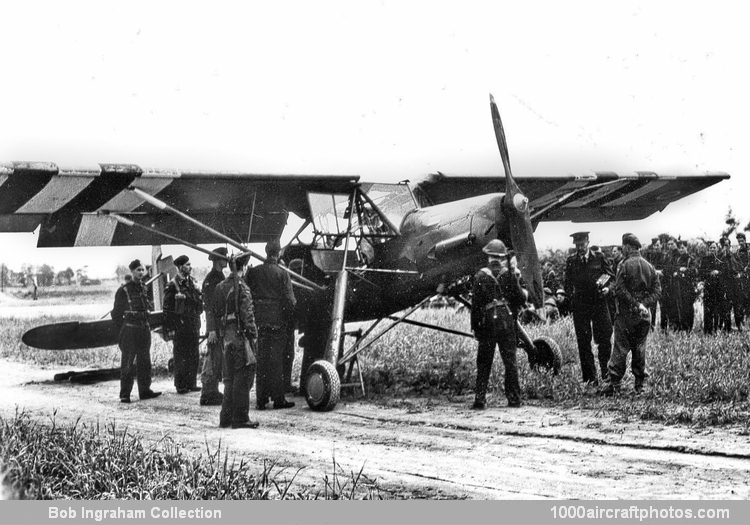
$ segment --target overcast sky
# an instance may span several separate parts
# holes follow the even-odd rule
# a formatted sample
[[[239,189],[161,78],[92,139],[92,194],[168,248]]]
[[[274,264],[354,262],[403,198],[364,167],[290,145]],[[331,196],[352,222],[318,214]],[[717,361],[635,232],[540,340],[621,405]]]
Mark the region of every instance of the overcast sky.
[[[502,169],[489,115],[488,94],[494,93],[504,121],[514,172],[519,175],[585,174],[594,171],[729,172],[733,179],[677,203],[645,221],[604,225],[541,224],[536,238],[540,247],[568,247],[571,230],[592,229],[592,243],[613,244],[626,229],[644,238],[666,231],[686,237],[718,235],[730,204],[744,225],[750,220],[748,169],[750,134],[747,19],[742,2],[385,2],[34,2],[0,3],[0,67],[0,161],[35,160],[82,166],[105,162],[137,163],[143,167],[224,170],[275,173],[356,173],[366,180],[416,180],[433,171],[458,174],[500,174]],[[34,234],[3,234],[0,260],[10,265],[53,263],[57,269],[89,263],[93,274],[104,276],[134,256],[149,258],[150,248],[36,249]]]

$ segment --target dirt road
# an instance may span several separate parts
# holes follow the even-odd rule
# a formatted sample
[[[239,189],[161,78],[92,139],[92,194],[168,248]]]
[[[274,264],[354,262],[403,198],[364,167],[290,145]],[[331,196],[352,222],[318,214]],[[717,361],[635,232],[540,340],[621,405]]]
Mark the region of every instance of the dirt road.
[[[387,406],[356,400],[341,402],[333,413],[310,412],[302,398],[295,398],[297,406],[289,410],[250,413],[262,423],[258,430],[219,430],[217,407],[199,407],[197,394],[178,396],[166,378],[153,386],[166,393],[159,399],[123,405],[117,401],[117,381],[88,386],[51,382],[53,372],[9,362],[1,362],[5,375],[0,391],[0,411],[7,417],[19,406],[46,418],[57,409],[57,419],[112,422],[156,439],[168,435],[197,451],[222,446],[260,466],[264,460],[275,459],[290,475],[301,468],[294,485],[320,488],[322,477],[333,472],[332,457],[345,472],[362,470],[367,479],[376,481],[382,493],[400,497],[496,499],[575,498],[750,498],[750,452],[748,437],[726,428],[703,431],[645,423],[616,423],[612,415],[531,405],[512,410],[498,405],[478,414],[468,409],[468,402],[415,398],[388,402]]]

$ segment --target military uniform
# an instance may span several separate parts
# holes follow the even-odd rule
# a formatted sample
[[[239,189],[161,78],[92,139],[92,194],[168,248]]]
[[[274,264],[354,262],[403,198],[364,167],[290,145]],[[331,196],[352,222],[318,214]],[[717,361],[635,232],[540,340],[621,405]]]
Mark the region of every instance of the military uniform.
[[[153,393],[150,389],[151,381],[151,360],[150,356],[151,336],[148,315],[153,308],[145,284],[141,281],[131,280],[120,286],[115,295],[114,305],[111,314],[115,327],[119,334],[119,344],[121,355],[120,399],[128,403],[134,381],[134,374],[137,379],[139,395],[142,399],[153,397]]]
[[[606,297],[601,294],[597,282],[603,275],[614,277],[609,261],[601,254],[589,250],[582,256],[577,253],[569,256],[566,262],[565,279],[565,291],[570,299],[581,364],[583,382],[598,383],[596,367],[591,346],[592,333],[598,348],[598,358],[602,375],[606,377],[607,365],[611,351],[612,324]]]
[[[662,287],[662,302],[665,307],[670,329],[684,331],[692,331],[694,316],[695,286],[696,269],[692,257],[688,254],[675,250],[669,253],[664,265]]]
[[[513,271],[509,270],[497,276],[490,268],[482,268],[474,277],[472,292],[471,327],[478,341],[477,360],[477,371],[474,408],[483,408],[486,401],[486,392],[495,352],[496,344],[499,349],[505,372],[504,383],[505,393],[509,406],[520,406],[521,396],[516,360],[517,338],[515,323],[518,312],[525,304],[525,296],[518,278]]]
[[[288,348],[289,324],[293,322],[294,309],[296,302],[289,275],[279,267],[275,260],[269,258],[262,265],[249,269],[246,275],[247,283],[252,291],[255,302],[256,318],[258,329],[258,377],[256,391],[256,403],[258,408],[263,409],[270,398],[276,407],[286,404],[283,365],[284,355]]]
[[[748,311],[750,300],[750,253],[746,245],[740,247],[736,254],[736,259],[738,264],[737,291],[737,306],[735,312],[735,318],[739,317],[737,324],[740,328]]]
[[[657,272],[657,276],[661,281],[663,274],[663,270],[666,258],[666,253],[662,250],[651,247],[643,253],[642,257],[654,267]],[[666,329],[668,322],[668,314],[665,310],[665,308],[661,301],[658,301],[651,306],[651,327],[655,327],[657,307],[658,304],[660,310],[660,326],[662,329]]]
[[[199,390],[196,384],[199,364],[199,336],[201,323],[200,317],[203,307],[201,292],[197,288],[195,283],[191,276],[184,277],[178,273],[168,285],[164,294],[164,303],[165,327],[168,331],[173,332],[174,380],[175,387],[178,393],[185,393]]]
[[[201,403],[205,404],[214,403],[221,400],[221,394],[218,388],[218,384],[221,380],[222,374],[222,362],[223,344],[219,337],[215,343],[207,341],[207,352],[201,373],[202,390],[201,395]],[[203,281],[201,290],[206,316],[206,331],[218,333],[216,320],[211,309],[213,295],[218,284],[224,280],[224,275],[220,270],[212,269]]]
[[[703,318],[704,332],[708,334],[720,329],[724,324],[726,298],[725,279],[720,278],[727,270],[725,261],[713,254],[710,253],[702,258],[699,270],[699,274],[704,283],[703,300],[704,320]]]
[[[254,423],[249,423],[249,393],[252,387],[256,364],[257,335],[252,296],[249,288],[237,275],[231,275],[216,286],[211,303],[211,313],[222,338],[223,346],[223,370],[224,394],[220,416],[220,426],[224,427],[231,426],[236,427],[258,426]]]
[[[610,391],[617,389],[625,373],[627,354],[632,351],[631,370],[634,376],[636,392],[640,390],[648,376],[645,364],[646,353],[645,348],[650,326],[650,307],[660,299],[661,287],[655,268],[636,251],[627,256],[621,264],[616,277],[614,291],[617,304],[617,311],[614,330],[614,349],[608,364]],[[640,310],[638,305],[642,305],[646,309]]]

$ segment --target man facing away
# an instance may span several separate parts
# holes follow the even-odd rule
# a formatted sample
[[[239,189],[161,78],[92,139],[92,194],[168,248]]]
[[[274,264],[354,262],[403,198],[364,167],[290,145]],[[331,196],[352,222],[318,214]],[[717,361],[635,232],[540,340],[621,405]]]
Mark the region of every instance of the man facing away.
[[[234,260],[231,274],[217,286],[213,294],[211,305],[211,311],[216,324],[215,326],[223,343],[223,370],[224,392],[219,424],[221,428],[250,429],[258,427],[258,422],[249,420],[249,396],[255,374],[257,339],[258,334],[254,315],[253,300],[250,290],[240,276],[250,255],[246,254]]]
[[[504,384],[505,392],[509,407],[517,407],[521,405],[521,397],[516,358],[517,341],[516,328],[516,315],[526,302],[526,295],[521,286],[515,269],[510,267],[510,260],[505,244],[499,240],[492,240],[482,249],[488,258],[488,266],[478,271],[475,276],[472,292],[471,327],[478,341],[477,358],[477,374],[473,409],[481,410],[485,408],[487,387],[494,357],[495,347],[499,348],[505,371]]]
[[[165,328],[174,333],[173,345],[174,363],[174,382],[178,395],[202,390],[196,385],[199,362],[199,349],[200,317],[203,307],[202,297],[191,274],[192,268],[188,256],[182,255],[173,260],[178,272],[166,288],[164,295],[164,312]]]
[[[592,334],[598,350],[598,358],[602,379],[606,379],[608,363],[611,351],[612,324],[606,297],[611,287],[603,282],[614,277],[610,263],[602,253],[589,250],[589,239],[588,232],[578,232],[571,235],[577,251],[567,258],[565,272],[565,290],[570,298],[582,372],[582,379],[585,384],[591,386],[598,385],[597,371],[591,345]]]
[[[294,310],[296,302],[289,274],[279,267],[278,262],[280,247],[278,240],[268,242],[265,248],[267,259],[262,265],[252,268],[247,272],[246,279],[255,301],[256,320],[258,327],[258,379],[256,389],[256,409],[264,410],[269,398],[274,401],[273,409],[281,409],[293,407],[294,403],[285,399],[285,390],[283,364],[284,355],[287,349],[288,327],[293,320]]]
[[[111,314],[115,327],[119,334],[119,344],[121,355],[120,402],[129,403],[135,375],[137,379],[140,400],[152,399],[162,394],[150,389],[151,381],[151,360],[150,356],[151,334],[148,319],[149,311],[153,309],[143,278],[146,274],[145,268],[137,258],[129,264],[131,278],[118,289],[115,295],[114,305]]]
[[[219,283],[224,280],[223,269],[227,267],[227,262],[225,258],[228,254],[227,248],[220,247],[215,249],[208,259],[212,262],[212,268],[203,281],[201,289],[204,307],[206,314],[207,350],[201,373],[201,383],[202,387],[200,405],[222,405],[223,397],[217,386],[222,378],[222,342],[218,334],[216,323],[211,307],[214,292]]]
[[[614,330],[614,349],[608,363],[609,381],[600,393],[604,395],[612,395],[619,392],[621,383],[626,367],[627,354],[632,351],[631,370],[635,379],[635,392],[640,393],[643,389],[645,380],[648,376],[646,369],[646,345],[650,326],[651,314],[650,307],[660,299],[661,287],[655,268],[640,255],[641,244],[635,235],[627,233],[622,236],[624,260],[619,267],[615,282],[615,293],[617,309]]]

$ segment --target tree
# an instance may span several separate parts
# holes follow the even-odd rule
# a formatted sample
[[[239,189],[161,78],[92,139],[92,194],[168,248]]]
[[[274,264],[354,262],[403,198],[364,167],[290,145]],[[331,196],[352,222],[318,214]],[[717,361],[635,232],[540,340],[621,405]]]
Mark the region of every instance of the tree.
[[[38,274],[38,282],[39,286],[46,287],[51,286],[54,282],[55,275],[54,268],[47,264],[43,264],[39,269]]]

